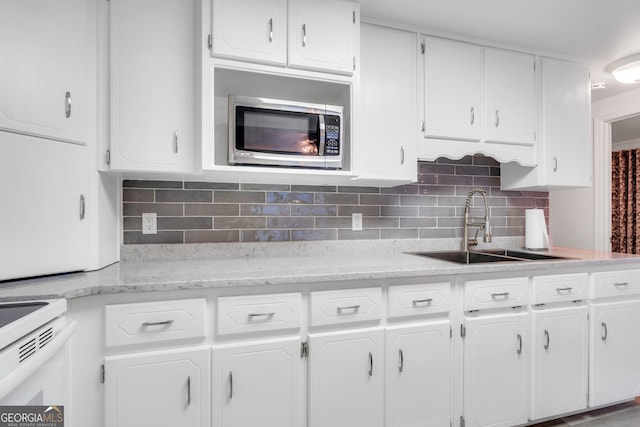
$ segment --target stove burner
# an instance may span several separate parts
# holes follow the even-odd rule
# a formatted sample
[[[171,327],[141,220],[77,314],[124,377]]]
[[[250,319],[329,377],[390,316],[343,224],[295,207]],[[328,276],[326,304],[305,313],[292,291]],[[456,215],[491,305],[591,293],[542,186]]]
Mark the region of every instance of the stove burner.
[[[47,302],[30,302],[26,303],[22,303],[0,304],[0,328],[35,311],[39,309],[48,304]]]

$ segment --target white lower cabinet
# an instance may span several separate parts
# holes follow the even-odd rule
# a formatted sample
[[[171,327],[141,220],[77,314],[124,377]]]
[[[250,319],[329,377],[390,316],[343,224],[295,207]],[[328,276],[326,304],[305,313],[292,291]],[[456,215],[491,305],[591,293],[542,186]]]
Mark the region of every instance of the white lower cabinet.
[[[453,397],[451,321],[441,320],[412,326],[390,327],[386,329],[385,388],[386,395],[385,412],[386,426],[418,427],[427,425],[440,426],[448,426],[452,419],[452,401]]]
[[[384,407],[383,373],[384,335],[382,328],[375,328],[355,331],[309,334],[309,393],[308,397],[309,427],[350,427],[355,426],[380,427],[384,425],[383,411]]]
[[[508,314],[498,314],[465,318],[463,401],[464,423],[466,427],[490,426],[495,427],[509,427],[526,423],[529,415],[529,359],[530,355],[529,342],[529,314],[525,312]]]
[[[149,352],[105,357],[105,426],[110,427],[137,427],[142,426],[173,427],[178,426],[205,427],[210,425],[209,409],[210,369],[210,348]]]
[[[531,419],[539,419],[577,411],[587,407],[588,370],[588,307],[584,306],[566,307],[534,310],[532,314],[532,394]]]
[[[276,427],[295,427],[301,425],[300,396],[300,380],[303,364],[300,354],[300,337],[254,343],[214,347],[213,354],[212,425],[216,427],[238,427],[253,426]]]
[[[640,323],[640,301],[626,301],[622,302],[613,302],[591,305],[591,331],[590,406],[596,406],[603,405],[633,398],[640,395],[640,343],[638,330]]]

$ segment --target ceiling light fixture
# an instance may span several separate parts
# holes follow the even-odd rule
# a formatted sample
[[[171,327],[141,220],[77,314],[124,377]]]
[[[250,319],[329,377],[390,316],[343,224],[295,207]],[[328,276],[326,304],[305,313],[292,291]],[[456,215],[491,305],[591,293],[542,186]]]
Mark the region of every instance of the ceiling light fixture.
[[[619,82],[626,84],[640,83],[640,53],[638,53],[618,60],[606,67],[606,71],[612,74],[615,79]]]

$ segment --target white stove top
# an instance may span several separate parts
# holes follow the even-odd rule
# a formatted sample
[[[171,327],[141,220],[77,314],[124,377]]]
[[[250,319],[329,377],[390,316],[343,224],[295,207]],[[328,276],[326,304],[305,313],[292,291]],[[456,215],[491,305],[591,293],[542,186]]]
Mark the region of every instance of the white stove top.
[[[56,299],[54,300],[48,300],[4,303],[0,303],[0,350],[45,324],[66,312],[67,306],[65,299]]]

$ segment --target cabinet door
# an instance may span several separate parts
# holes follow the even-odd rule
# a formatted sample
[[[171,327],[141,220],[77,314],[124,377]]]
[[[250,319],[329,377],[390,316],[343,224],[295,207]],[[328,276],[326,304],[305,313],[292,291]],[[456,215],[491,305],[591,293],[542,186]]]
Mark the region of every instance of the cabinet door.
[[[486,138],[487,142],[495,142],[533,145],[534,139],[536,116],[534,56],[530,54],[486,48],[484,53],[485,67],[486,121],[485,120]]]
[[[452,350],[449,320],[425,324],[420,326],[392,328],[386,330],[386,425],[391,426],[416,427],[428,425],[439,426],[448,426],[452,418]]]
[[[289,65],[293,67],[322,70],[350,74],[354,72],[357,34],[359,30],[359,7],[357,3],[340,0],[289,0]]]
[[[355,169],[361,176],[415,182],[417,178],[417,57],[416,52],[417,36],[412,33],[363,24],[361,28],[361,65],[360,116],[354,156]],[[394,76],[394,85],[389,84],[389,76]]]
[[[257,344],[222,347],[213,347],[213,389],[212,393],[213,411],[213,427],[240,427],[251,426],[280,427],[293,427],[301,425],[300,412],[300,376],[302,365],[300,354],[300,338],[293,338]]]
[[[191,172],[195,163],[195,32],[196,0],[111,0],[110,4],[111,26],[111,169],[174,172]]]
[[[547,184],[557,186],[590,186],[592,169],[590,76],[588,67],[582,64],[542,57],[541,62],[543,139],[545,148],[544,157]]]
[[[480,141],[482,134],[483,105],[482,100],[483,48],[479,46],[442,39],[427,37],[425,41],[424,68],[424,91],[425,137],[475,141]]]
[[[238,58],[285,65],[287,57],[287,0],[213,0],[213,47],[212,52],[214,56]]]
[[[141,426],[172,427],[178,426],[203,427],[209,426],[209,397],[210,353],[209,348],[192,350],[180,350],[109,357],[105,358],[105,426],[110,427],[137,427]]]
[[[53,2],[34,0],[3,0],[0,5],[0,93],[0,129],[15,132],[74,142],[86,143],[86,119],[87,41],[91,39],[87,32],[88,15],[86,0],[62,0]]]
[[[309,336],[309,427],[346,427],[355,426],[380,427],[384,425],[383,414],[383,331],[379,329],[354,332],[315,334]]]
[[[0,257],[3,261],[0,270],[0,280],[72,271],[85,270],[88,266],[89,227],[88,219],[83,217],[83,200],[88,206],[88,162],[87,147],[9,133],[0,133],[0,169],[6,178],[0,181],[0,192],[2,199],[0,206]]]
[[[640,301],[592,305],[591,344],[592,342],[590,397],[590,406],[597,406],[632,398],[640,394],[640,343],[638,339],[640,324]]]
[[[466,332],[464,342],[464,418],[467,426],[481,426],[506,427],[526,423],[528,419],[529,395],[529,317],[527,313],[504,314],[465,319]]]
[[[576,411],[586,408],[587,402],[588,368],[588,333],[587,306],[534,311],[533,315],[532,364],[532,419],[538,419]]]

